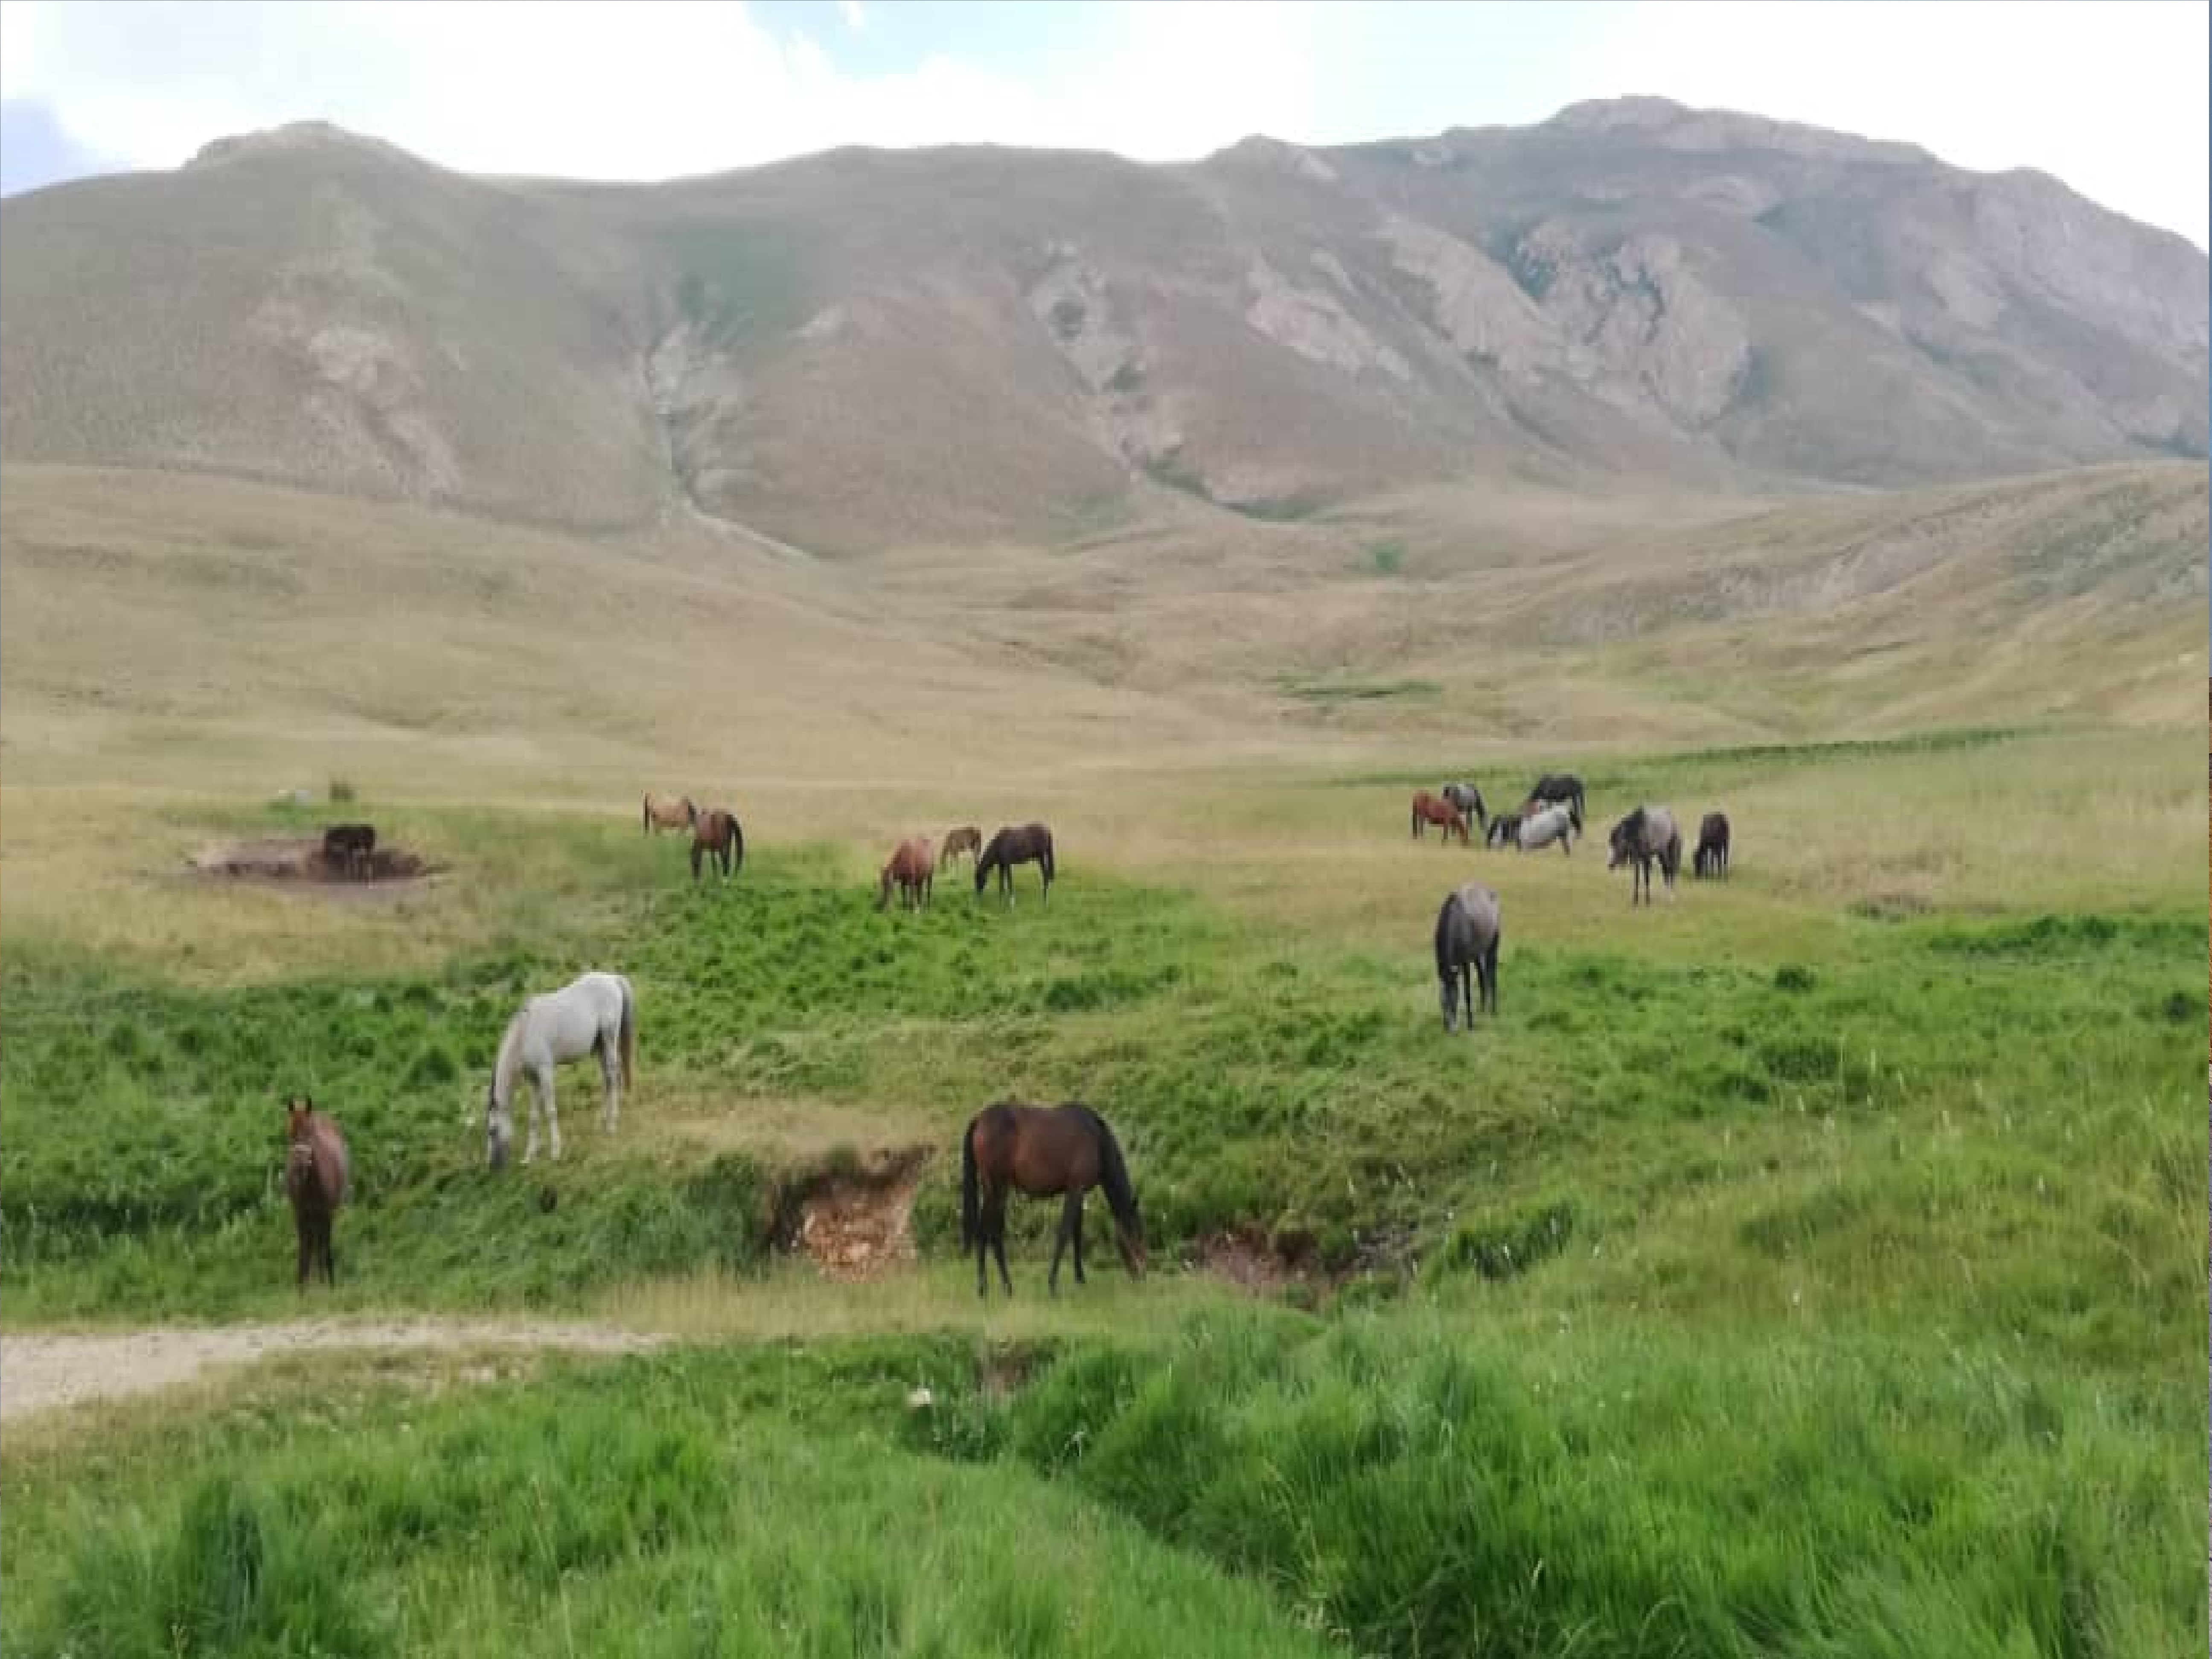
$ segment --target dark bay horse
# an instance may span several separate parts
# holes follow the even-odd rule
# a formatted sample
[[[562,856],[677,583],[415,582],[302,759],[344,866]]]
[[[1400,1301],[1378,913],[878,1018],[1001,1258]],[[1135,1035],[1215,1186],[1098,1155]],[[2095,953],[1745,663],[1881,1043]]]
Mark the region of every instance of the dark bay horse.
[[[965,853],[973,860],[981,854],[982,843],[980,830],[976,825],[969,824],[950,830],[945,836],[939,860],[939,868],[942,870],[954,862],[959,854]]]
[[[349,1187],[349,1154],[336,1120],[314,1110],[311,1097],[302,1095],[287,1099],[288,1142],[285,1186],[295,1216],[298,1245],[298,1288],[304,1291],[319,1258],[327,1285],[335,1285],[332,1231],[334,1213],[347,1197]]]
[[[1478,827],[1486,829],[1487,820],[1486,806],[1478,787],[1462,781],[1445,783],[1441,792],[1443,798],[1449,802],[1465,816],[1471,817]]]
[[[1443,1015],[1447,1033],[1453,1031],[1459,1008],[1464,1003],[1468,1029],[1471,1033],[1476,1012],[1475,987],[1479,981],[1481,1002],[1494,1017],[1497,1012],[1498,955],[1502,936],[1502,918],[1498,894],[1485,885],[1469,882],[1447,896],[1439,911],[1434,931],[1434,950]]]
[[[373,876],[376,833],[373,825],[365,823],[333,824],[324,830],[322,854],[326,863],[344,870],[349,876]]]
[[[1015,1189],[1032,1198],[1064,1197],[1048,1282],[1049,1293],[1055,1295],[1062,1253],[1073,1240],[1075,1281],[1085,1283],[1082,1240],[1083,1200],[1092,1186],[1103,1187],[1113,1217],[1117,1248],[1132,1277],[1144,1276],[1146,1252],[1138,1203],[1118,1142],[1101,1115],[1087,1106],[1073,1102],[1050,1108],[1002,1101],[985,1108],[968,1124],[963,1144],[962,1198],[963,1249],[976,1252],[979,1297],[988,1296],[987,1249],[994,1250],[1006,1296],[1012,1295],[1005,1253],[1005,1213],[1009,1194]]]
[[[975,890],[981,896],[994,870],[998,872],[1002,896],[1006,904],[1013,903],[1012,867],[1026,862],[1037,862],[1042,871],[1044,900],[1048,902],[1050,887],[1056,873],[1053,834],[1046,824],[1033,822],[1021,826],[1002,826],[983,849],[975,866]]]
[[[699,879],[702,854],[718,866],[724,881],[742,864],[744,851],[742,830],[735,814],[720,807],[697,812],[693,821],[694,840],[690,852],[690,866],[695,883]]]
[[[1724,813],[1714,812],[1705,815],[1701,822],[1698,842],[1693,855],[1693,876],[1700,879],[1709,876],[1725,879],[1729,860],[1730,841],[1730,823]]]
[[[648,836],[658,830],[679,830],[694,826],[697,815],[697,808],[688,796],[680,796],[672,800],[647,793],[643,798],[642,815],[643,832]]]
[[[1495,848],[1517,846],[1523,817],[1518,813],[1501,813],[1491,819],[1486,836],[1486,846]]]
[[[913,837],[901,842],[881,872],[877,911],[881,911],[887,906],[894,881],[900,889],[902,908],[926,906],[933,887],[935,866],[931,842],[925,837]]]
[[[1609,839],[1608,871],[1625,862],[1632,864],[1632,906],[1637,902],[1639,885],[1644,903],[1650,902],[1650,871],[1654,860],[1659,863],[1671,901],[1675,886],[1680,860],[1680,837],[1671,812],[1667,808],[1640,805],[1613,828]]]
[[[1540,777],[1530,791],[1528,800],[1533,803],[1567,805],[1571,811],[1574,828],[1577,835],[1582,834],[1585,804],[1583,787],[1580,779],[1573,775],[1547,775]]]
[[[1427,823],[1440,824],[1446,843],[1455,832],[1464,845],[1470,842],[1467,823],[1458,807],[1424,789],[1417,792],[1412,799],[1411,818],[1412,836],[1420,839]]]

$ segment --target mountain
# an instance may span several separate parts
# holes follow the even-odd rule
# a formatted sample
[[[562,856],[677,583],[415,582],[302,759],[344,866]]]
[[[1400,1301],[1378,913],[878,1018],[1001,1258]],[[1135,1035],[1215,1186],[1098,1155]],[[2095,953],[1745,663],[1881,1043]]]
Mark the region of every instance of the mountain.
[[[2104,210],[2044,175],[1963,173],[1914,148],[1641,98],[1572,106],[1543,125],[1321,149],[1255,137],[1192,166],[1141,166],[1103,155],[975,148],[834,153],[653,187],[466,177],[319,124],[216,142],[179,172],[85,181],[0,202],[0,458],[191,469],[574,526],[623,526],[691,510],[821,552],[981,541],[1048,542],[1161,514],[1284,520],[1431,485],[1681,486],[1719,492],[1942,483],[2099,461],[2207,456],[2209,272],[2192,245]]]

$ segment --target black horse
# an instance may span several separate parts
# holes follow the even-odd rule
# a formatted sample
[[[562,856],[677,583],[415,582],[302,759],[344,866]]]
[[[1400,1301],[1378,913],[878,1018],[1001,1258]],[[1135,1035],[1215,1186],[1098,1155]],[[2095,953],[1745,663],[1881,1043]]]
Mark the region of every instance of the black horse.
[[[1004,826],[992,837],[975,865],[975,890],[981,896],[993,871],[998,872],[1001,895],[1007,904],[1013,902],[1012,871],[1014,866],[1034,861],[1042,868],[1044,900],[1048,902],[1049,890],[1055,872],[1053,832],[1041,822],[1020,826]]]
[[[373,875],[376,831],[371,823],[332,824],[325,830],[322,851],[325,862],[343,869],[348,875],[365,877]]]
[[[1497,1015],[1498,957],[1502,933],[1501,907],[1495,891],[1480,884],[1468,883],[1448,895],[1438,914],[1434,932],[1434,947],[1442,1011],[1447,1033],[1453,1031],[1460,1008],[1464,1004],[1468,1029],[1472,1031],[1476,1008],[1475,983],[1479,979],[1481,1005]]]
[[[1714,812],[1705,815],[1701,822],[1698,842],[1693,855],[1693,876],[1698,878],[1711,877],[1725,880],[1729,860],[1730,842],[1730,825],[1725,813]]]
[[[1528,799],[1533,802],[1564,804],[1569,806],[1577,835],[1583,833],[1584,810],[1584,791],[1581,780],[1574,775],[1547,775],[1540,778],[1530,792]]]

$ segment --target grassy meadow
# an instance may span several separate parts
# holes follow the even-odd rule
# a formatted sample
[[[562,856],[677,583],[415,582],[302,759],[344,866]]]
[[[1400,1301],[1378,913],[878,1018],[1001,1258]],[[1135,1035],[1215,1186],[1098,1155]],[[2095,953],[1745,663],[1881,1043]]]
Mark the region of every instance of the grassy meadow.
[[[0,1330],[133,1328],[314,1315],[562,1312],[672,1339],[653,1352],[600,1362],[504,1352],[286,1357],[163,1397],[11,1421],[0,1448],[8,1655],[542,1653],[2166,1656],[2203,1652],[2206,1132],[2194,1066],[2207,1020],[2193,665],[2176,671],[2173,719],[2131,724],[1988,704],[1919,731],[1737,731],[1767,680],[1656,732],[1438,735],[1469,682],[1363,659],[1334,680],[1286,659],[1163,699],[1164,660],[1104,677],[1112,642],[1042,621],[1030,645],[958,644],[944,611],[883,621],[833,572],[739,570],[696,549],[546,550],[611,594],[691,595],[669,625],[678,669],[544,629],[544,592],[441,600],[465,525],[410,521],[406,599],[449,634],[348,656],[337,616],[364,601],[353,566],[234,605],[143,503],[102,511],[70,485],[9,504],[0,811]],[[1006,1097],[1090,1101],[1120,1134],[1143,1203],[1155,1272],[1130,1283],[1092,1204],[1091,1284],[1045,1297],[1053,1205],[1015,1210],[1014,1298],[979,1303],[957,1248],[957,1135],[977,1107]],[[588,1065],[561,1075],[564,1159],[489,1175],[480,1102],[500,1029],[524,997],[597,965],[638,984],[641,1077],[610,1139]],[[22,548],[109,538],[228,645],[195,681],[149,633],[100,700],[89,663],[15,604],[51,592]],[[193,877],[185,859],[217,842],[314,832],[325,814],[268,799],[338,774],[360,789],[346,810],[436,866],[429,882],[362,896]],[[879,1152],[923,1149],[910,1267],[847,1284],[775,1248],[797,1196]],[[874,868],[898,834],[1022,816],[1054,823],[1062,868],[1048,907],[1025,868],[1011,910],[948,872],[925,913],[874,912]],[[1468,775],[1497,807],[1562,763],[1586,780],[1595,839],[1527,858],[1408,838],[1409,791]],[[337,1289],[295,1293],[279,1102],[301,1089],[342,1119],[358,1189],[337,1225]],[[1632,911],[1602,830],[1638,799],[1732,817],[1734,877]],[[1437,904],[1471,876],[1503,896],[1500,1015],[1445,1037],[1429,951]],[[643,787],[728,799],[748,831],[739,877],[692,884],[680,839],[639,833]],[[463,649],[488,653],[479,706],[432,710]],[[1279,688],[1444,686],[1442,709]],[[739,692],[696,711],[696,653],[714,647]],[[976,732],[975,701],[1012,697],[1000,750]],[[775,690],[757,656],[784,636],[795,683]],[[278,511],[219,494],[191,523]],[[331,535],[373,538],[377,522],[334,506]],[[1677,663],[1687,688],[1711,641],[1693,629]]]

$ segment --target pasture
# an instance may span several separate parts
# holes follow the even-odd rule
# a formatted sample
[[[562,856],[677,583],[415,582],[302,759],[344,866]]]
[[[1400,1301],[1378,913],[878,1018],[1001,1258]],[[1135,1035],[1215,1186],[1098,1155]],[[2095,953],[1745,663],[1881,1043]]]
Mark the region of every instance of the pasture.
[[[2204,1169],[2193,1063],[2206,1018],[2194,857],[2204,807],[2190,732],[1966,728],[1879,742],[1575,753],[1591,834],[1564,858],[1409,838],[1409,793],[1466,776],[1502,811],[1563,755],[1212,757],[1069,778],[1025,756],[984,790],[837,772],[543,787],[468,805],[451,769],[412,789],[363,766],[359,817],[443,873],[383,903],[238,886],[179,872],[210,839],[313,833],[317,815],[172,783],[0,791],[0,1310],[13,1328],[404,1311],[562,1313],[678,1340],[627,1359],[285,1360],[176,1398],[40,1420],[0,1446],[9,1652],[526,1652],[2201,1653]],[[1093,1195],[1089,1285],[1044,1293],[1056,1204],[1015,1201],[1007,1246],[1015,1294],[980,1303],[957,1245],[959,1127],[996,1098],[1088,1101],[1113,1124],[1143,1203],[1152,1274],[1128,1281]],[[638,1072],[612,1138],[596,1121],[597,1068],[563,1070],[563,1159],[488,1173],[481,1102],[495,1045],[520,999],[595,966],[629,974],[639,994]],[[920,1152],[909,1265],[848,1285],[778,1249],[797,1198],[882,1152]],[[1025,869],[1012,907],[948,869],[926,910],[875,909],[883,858],[903,835],[1048,821],[1059,863],[1048,907]],[[335,1288],[295,1289],[282,1099],[296,1090],[343,1122],[354,1162]],[[1605,872],[1605,830],[1640,799],[1731,818],[1731,876],[1632,910],[1627,871]],[[1501,895],[1500,1013],[1444,1035],[1429,938],[1443,894],[1473,878]],[[740,872],[693,884],[683,837],[641,834],[641,787],[729,799],[746,831]]]

